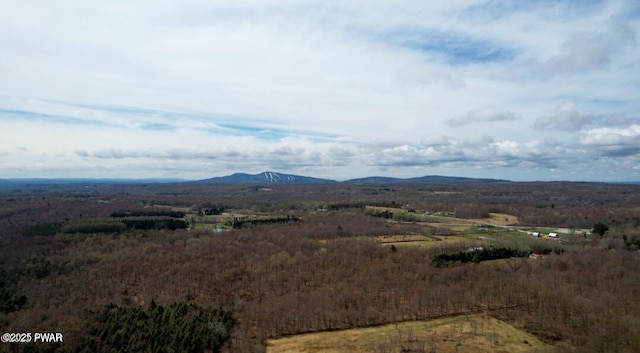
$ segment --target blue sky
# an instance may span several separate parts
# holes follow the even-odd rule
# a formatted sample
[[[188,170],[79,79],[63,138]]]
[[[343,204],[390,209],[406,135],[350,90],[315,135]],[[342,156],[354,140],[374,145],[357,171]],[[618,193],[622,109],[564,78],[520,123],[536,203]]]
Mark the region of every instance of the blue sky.
[[[640,4],[635,0],[601,1],[304,1],[248,1],[224,2],[200,0],[137,2],[115,0],[107,2],[61,1],[0,1],[0,45],[0,178],[32,177],[167,178],[199,179],[239,172],[257,173],[268,170],[342,180],[373,175],[408,177],[432,174],[531,180],[640,181]]]

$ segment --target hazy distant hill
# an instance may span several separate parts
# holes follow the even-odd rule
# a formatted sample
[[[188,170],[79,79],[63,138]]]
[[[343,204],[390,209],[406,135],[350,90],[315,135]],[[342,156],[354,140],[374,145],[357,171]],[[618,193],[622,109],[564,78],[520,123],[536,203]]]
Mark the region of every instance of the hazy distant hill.
[[[339,183],[334,180],[267,171],[258,174],[236,173],[231,175],[195,181],[186,181],[182,179],[92,179],[88,178],[68,179],[25,178],[21,179],[0,179],[0,189],[5,189],[20,186],[36,187],[45,185],[74,186],[78,185],[87,186],[124,184],[154,184],[187,183],[226,184],[328,184]],[[484,183],[507,182],[508,180],[441,176],[432,175],[412,178],[397,178],[377,176],[346,180],[341,183],[362,184],[386,184],[457,183]]]
[[[267,171],[262,173],[256,174],[237,173],[227,176],[212,178],[198,181],[198,183],[225,184],[315,184],[338,183],[334,180],[315,178],[311,177],[271,172]],[[457,177],[436,176],[427,176],[412,178],[401,178],[379,177],[381,176],[353,179],[345,181],[342,183],[365,184],[424,183],[477,183],[506,182],[506,180],[490,179],[484,179]]]
[[[455,177],[432,175],[427,176],[410,178],[401,178],[379,177],[380,176],[354,179],[345,181],[346,183],[363,184],[386,184],[403,183],[407,184],[412,183],[483,183],[504,182],[508,182],[507,180],[479,178]]]
[[[302,176],[267,171],[255,175],[243,173],[237,173],[227,176],[213,178],[197,181],[200,183],[225,184],[313,184],[336,183],[334,180],[324,179]]]
[[[23,190],[29,190],[33,191],[43,187],[91,187],[128,184],[134,185],[145,184],[159,184],[180,183],[185,181],[184,179],[170,178],[127,179],[123,178],[119,179],[97,178],[13,178],[9,179],[0,179],[0,189],[10,189],[15,188]]]

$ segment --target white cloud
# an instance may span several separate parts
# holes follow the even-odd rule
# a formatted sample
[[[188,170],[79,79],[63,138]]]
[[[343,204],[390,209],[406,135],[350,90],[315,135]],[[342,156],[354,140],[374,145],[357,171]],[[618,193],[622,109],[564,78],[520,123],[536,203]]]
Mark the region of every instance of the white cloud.
[[[410,167],[420,166],[470,168],[490,168],[501,167],[535,169],[540,170],[557,168],[565,161],[580,156],[580,151],[572,150],[553,140],[542,141],[536,140],[521,142],[506,140],[493,140],[489,139],[461,142],[448,138],[435,137],[425,139],[435,142],[424,147],[403,145],[387,148],[375,154],[375,158],[370,160],[371,166],[386,167]]]
[[[516,114],[510,111],[493,108],[485,108],[483,109],[473,110],[468,112],[465,116],[459,117],[451,118],[447,120],[447,124],[454,126],[477,123],[486,123],[506,121],[512,121],[517,119]]]
[[[421,143],[423,146],[430,147],[436,147],[447,146],[452,144],[453,138],[448,136],[442,135],[431,135],[423,138]]]
[[[553,130],[574,131],[579,130],[594,123],[597,118],[594,114],[583,112],[576,110],[574,102],[566,102],[561,104],[557,107],[554,115],[540,118],[535,121],[534,128],[541,130]]]
[[[596,148],[599,153],[611,156],[640,156],[640,125],[635,124],[624,128],[618,128],[606,127],[591,129],[584,132],[580,135],[580,145],[593,149]]]
[[[613,114],[599,114],[578,110],[573,102],[565,102],[557,106],[555,113],[553,115],[537,118],[534,123],[533,128],[537,130],[563,131],[572,132],[577,132],[591,128],[595,126],[607,126],[611,127],[626,126],[640,122],[640,116]]]
[[[550,76],[568,74],[579,74],[592,71],[608,69],[619,57],[625,58],[624,54],[632,51],[635,46],[635,34],[631,24],[632,19],[624,13],[629,10],[626,5],[631,2],[617,1],[619,2],[606,2],[607,6],[603,8],[601,16],[595,16],[591,27],[587,31],[582,28],[572,31],[562,42],[556,53],[548,59],[540,63],[539,69],[544,76]]]
[[[606,36],[600,33],[584,33],[568,39],[563,43],[560,53],[545,62],[541,66],[541,70],[546,74],[551,75],[567,73],[580,73],[605,68],[610,64],[612,55],[616,45]]]
[[[464,87],[465,83],[458,73],[453,70],[448,70],[421,63],[416,63],[414,64],[408,64],[397,71],[397,79],[403,83],[418,85],[418,86],[433,85],[441,86],[450,89],[458,89]]]

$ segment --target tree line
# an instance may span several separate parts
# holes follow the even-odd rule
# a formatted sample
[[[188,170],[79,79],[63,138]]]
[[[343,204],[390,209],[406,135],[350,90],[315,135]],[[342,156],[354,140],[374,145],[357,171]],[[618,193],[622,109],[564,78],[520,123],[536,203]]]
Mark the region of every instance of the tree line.
[[[62,233],[81,233],[85,234],[100,233],[120,233],[131,230],[156,230],[165,229],[174,230],[187,228],[187,222],[182,219],[178,219],[169,217],[155,216],[144,216],[142,217],[130,216],[128,217],[106,218],[93,219],[73,222],[64,224],[59,231]]]
[[[474,248],[468,251],[463,251],[452,253],[446,253],[438,254],[432,257],[433,264],[437,267],[441,267],[450,266],[459,263],[470,263],[468,262],[479,263],[485,261],[522,257],[529,257],[533,252],[529,250],[524,250],[501,247],[490,247],[488,248]],[[564,252],[561,249],[544,248],[536,250],[538,254],[549,254],[553,252],[560,253]]]
[[[288,216],[270,217],[250,218],[234,217],[231,222],[232,228],[235,229],[240,229],[247,225],[261,225],[277,223],[281,223],[296,222],[300,221],[300,218],[290,215],[286,215]]]
[[[185,218],[185,212],[180,211],[158,210],[142,210],[138,211],[134,211],[126,212],[120,211],[111,213],[110,216],[112,218],[139,217],[160,217],[181,218]]]
[[[111,213],[108,218],[103,217],[84,219],[73,221],[57,222],[44,222],[31,225],[22,231],[22,236],[52,236],[58,233],[82,233],[86,234],[95,233],[120,233],[128,230],[139,229],[149,230],[150,229],[186,229],[188,225],[186,221],[183,220],[185,213],[181,211],[171,211],[161,210],[145,211],[136,211],[126,212],[120,211]]]

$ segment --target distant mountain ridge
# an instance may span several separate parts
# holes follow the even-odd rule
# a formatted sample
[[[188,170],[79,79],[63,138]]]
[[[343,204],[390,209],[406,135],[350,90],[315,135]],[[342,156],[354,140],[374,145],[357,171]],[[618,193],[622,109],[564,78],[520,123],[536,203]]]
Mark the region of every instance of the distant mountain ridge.
[[[433,175],[427,175],[427,176],[408,178],[402,178],[382,177],[378,176],[353,179],[345,181],[345,183],[364,184],[387,184],[402,183],[406,184],[415,183],[486,183],[505,182],[509,182],[508,180],[498,179],[480,178],[456,177]]]
[[[231,175],[220,177],[216,177],[198,181],[198,183],[219,184],[317,184],[338,183],[334,180],[315,178],[311,177],[266,171],[255,175],[244,173],[236,173]]]
[[[387,184],[456,183],[485,183],[508,182],[508,180],[479,178],[455,177],[432,175],[410,178],[399,178],[376,176],[352,179],[339,182],[335,180],[281,173],[270,171],[266,171],[258,174],[236,173],[230,175],[194,181],[189,181],[182,179],[132,179],[120,178],[116,179],[68,178],[30,178],[0,179],[0,188],[5,188],[21,185],[29,185],[33,186],[44,185],[100,185],[123,184],[181,184],[185,183],[214,184],[274,184],[285,185],[308,184],[360,184],[364,185]]]
[[[460,184],[515,183],[547,183],[552,182],[621,184],[626,185],[640,185],[640,181],[626,181],[608,182],[586,181],[528,181],[516,182],[504,179],[481,178],[429,175],[419,177],[403,178],[376,176],[358,178],[341,181],[268,171],[257,174],[237,173],[230,175],[200,180],[190,180],[175,178],[147,178],[141,179],[117,178],[0,178],[0,189],[4,189],[20,187],[34,187],[50,185],[63,186],[74,186],[79,185],[88,186],[97,186],[127,184],[135,185],[140,184],[195,184],[280,184],[284,185],[307,184],[356,184],[360,185],[425,184],[433,183],[450,184]]]
[[[296,175],[267,171],[258,174],[236,173],[231,175],[206,179],[197,181],[198,183],[217,184],[326,184],[337,183],[339,181]],[[402,183],[406,184],[413,183],[484,183],[507,182],[509,180],[478,178],[454,177],[431,175],[411,178],[402,178],[380,177],[380,176],[360,178],[343,181],[342,183],[361,184],[395,184]]]

